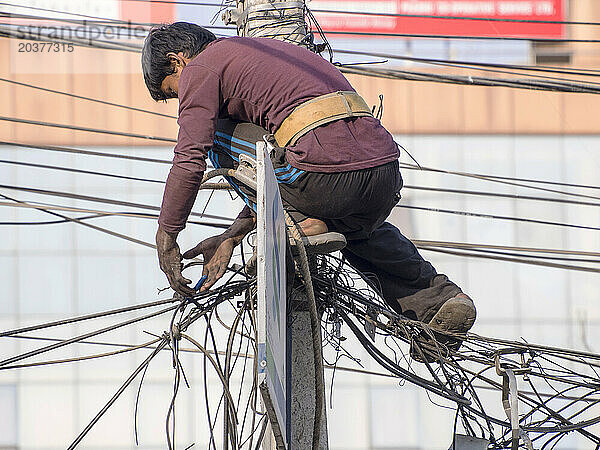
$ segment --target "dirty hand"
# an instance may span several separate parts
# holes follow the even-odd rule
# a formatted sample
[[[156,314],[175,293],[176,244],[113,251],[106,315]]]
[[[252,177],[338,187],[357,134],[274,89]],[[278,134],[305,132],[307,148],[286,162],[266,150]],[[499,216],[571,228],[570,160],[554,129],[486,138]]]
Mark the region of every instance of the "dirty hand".
[[[187,285],[191,283],[191,280],[184,278],[181,272],[181,256],[179,247],[176,241],[177,233],[170,233],[166,231],[159,226],[156,236],[156,241],[159,263],[161,269],[167,276],[170,286],[178,293],[185,297],[189,297],[195,294],[194,290]]]
[[[182,256],[186,259],[190,259],[202,254],[204,259],[203,275],[208,277],[201,287],[200,292],[206,291],[211,287],[224,275],[232,255],[234,249],[237,244],[235,239],[221,235],[205,239],[195,247],[185,252]]]

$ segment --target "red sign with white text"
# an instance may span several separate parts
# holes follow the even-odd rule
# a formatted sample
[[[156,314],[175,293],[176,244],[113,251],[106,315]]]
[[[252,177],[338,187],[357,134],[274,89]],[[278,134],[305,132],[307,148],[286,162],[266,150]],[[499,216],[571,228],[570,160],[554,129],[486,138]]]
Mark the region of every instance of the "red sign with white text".
[[[309,4],[323,30],[362,33],[407,34],[446,36],[509,37],[532,38],[565,38],[566,26],[560,23],[542,23],[501,21],[496,19],[503,19],[533,21],[566,21],[566,0],[313,0]],[[344,12],[362,12],[396,14],[401,16],[384,16],[353,14],[344,14]],[[471,18],[494,19],[490,21],[461,19],[458,18]],[[325,13],[318,10],[339,11],[335,13]],[[431,18],[421,16],[436,16]],[[419,17],[405,17],[407,15]]]

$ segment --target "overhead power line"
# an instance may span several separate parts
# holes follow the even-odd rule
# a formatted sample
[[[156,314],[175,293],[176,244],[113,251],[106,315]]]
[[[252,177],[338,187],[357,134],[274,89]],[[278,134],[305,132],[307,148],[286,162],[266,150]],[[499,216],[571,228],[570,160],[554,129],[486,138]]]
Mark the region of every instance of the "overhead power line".
[[[48,196],[67,198],[78,200],[122,206],[156,211],[160,211],[160,207],[156,206],[120,200],[104,198],[95,196],[91,196],[60,191],[49,190],[11,185],[0,185],[0,189],[13,190]],[[227,217],[203,213],[191,212],[191,216],[211,218],[212,219],[222,220],[228,223],[230,223],[235,219]]]
[[[497,87],[506,87],[533,90],[558,92],[581,93],[596,94],[600,93],[600,86],[597,86],[584,83],[575,83],[522,78],[518,79],[481,77],[469,75],[454,75],[404,70],[394,69],[380,69],[360,67],[341,67],[340,72],[391,79],[399,79],[413,81],[425,81],[452,84]]]
[[[467,75],[446,75],[433,73],[404,70],[393,70],[353,67],[340,67],[341,72],[393,79],[400,79],[416,81],[426,81],[456,84],[486,86],[505,87],[534,90],[558,92],[585,93],[592,93],[596,94],[600,92],[600,87],[593,82],[587,83],[576,82],[568,79],[545,77],[541,80],[534,78],[513,79],[509,78],[490,78]],[[93,41],[86,39],[54,39],[47,37],[40,37],[32,36],[30,40],[40,40],[63,43],[69,43],[86,47],[99,48],[110,50],[117,50],[140,53],[141,46],[130,46],[124,47],[117,42],[97,40]],[[17,38],[16,32],[4,30],[0,32],[0,37]]]
[[[590,189],[600,189],[600,187],[596,186],[553,182],[541,180],[522,178],[515,178],[498,176],[459,171],[455,171],[435,168],[412,165],[412,164],[401,163],[401,168],[405,169],[431,172],[465,177],[518,187],[552,193],[581,198],[586,198],[600,200],[599,196],[584,194],[537,186],[533,186],[523,183],[545,184],[565,186]]]
[[[562,269],[596,273],[600,273],[600,269],[590,267],[556,263],[544,261],[535,261],[530,259],[524,258],[506,256],[496,255],[488,255],[472,252],[456,251],[444,249],[425,247],[421,249],[434,252],[447,254],[455,256],[470,257],[476,258],[496,260],[508,262],[518,263]]]
[[[27,124],[49,127],[65,129],[77,131],[81,131],[119,136],[165,142],[176,143],[176,139],[125,132],[114,131],[96,128],[84,127],[65,124],[60,124],[48,122],[0,116],[0,121],[6,121]]]
[[[493,192],[479,191],[460,189],[441,188],[413,185],[404,185],[403,189],[437,192],[441,192],[453,194],[481,196],[487,197],[506,198],[517,200],[524,200],[545,202],[567,204],[582,206],[589,206],[600,207],[600,203],[596,202],[590,202],[548,197],[531,196]],[[53,165],[0,159],[0,164],[18,165],[20,166],[62,171],[87,175],[104,176],[104,177],[160,184],[165,184],[164,180],[130,176],[98,171],[79,169],[71,167]],[[215,190],[215,185],[211,185],[210,188]]]
[[[425,81],[455,84],[502,87],[506,87],[533,90],[559,92],[582,93],[600,93],[600,87],[590,83],[575,83],[558,79],[554,81],[549,81],[525,78],[520,79],[502,78],[489,78],[466,75],[446,75],[433,73],[404,70],[378,69],[345,66],[339,69],[343,72],[390,79],[401,79],[415,81]],[[114,44],[108,46],[91,44],[84,40],[77,42],[70,40],[73,44],[87,47],[126,51],[139,53],[142,49],[120,48]],[[4,32],[0,32],[0,36],[15,38],[14,34],[9,36]],[[41,38],[36,40],[54,41],[51,39]],[[61,40],[57,42],[67,42],[67,40]]]
[[[432,212],[458,215],[468,217],[492,219],[513,221],[536,224],[556,226],[586,230],[600,231],[600,227],[596,227],[559,222],[541,220],[521,217],[497,215],[491,214],[470,212],[466,211],[442,209],[431,207],[425,207],[410,205],[396,205],[395,208],[401,208]]]
[[[167,160],[137,156],[103,152],[87,150],[58,146],[54,146],[35,144],[25,144],[14,142],[4,141],[0,141],[0,145],[4,145],[24,148],[44,150],[62,153],[81,154],[81,155],[101,157],[129,160],[143,162],[165,164],[172,164],[172,160]]]
[[[425,60],[421,63],[431,65],[455,68],[456,69],[475,69],[482,72],[496,73],[506,75],[525,76],[530,77],[527,81],[531,84],[531,82],[537,82],[539,86],[544,87],[543,90],[547,90],[540,80],[545,80],[549,83],[557,82],[561,87],[567,85],[578,92],[583,92],[584,88],[586,93],[588,87],[598,89],[600,88],[600,82],[595,82],[586,80],[565,78],[545,75],[530,74],[506,70],[495,69],[483,67],[477,67],[477,64],[470,65],[468,64],[462,65],[458,63],[448,62],[428,62]],[[350,64],[339,64],[341,68],[356,66],[360,66],[368,63],[354,63]],[[493,80],[503,80],[499,78],[493,78]],[[586,84],[581,84],[583,80]],[[525,69],[516,69],[519,70],[527,70]],[[585,88],[580,87],[585,85]],[[372,64],[370,61],[368,64]],[[516,81],[519,82],[518,78]]]
[[[594,199],[600,200],[600,197],[580,194],[552,189],[541,188],[524,184],[514,184],[511,182],[541,184],[582,189],[600,190],[600,185],[591,185],[530,178],[504,176],[491,174],[452,171],[443,169],[438,169],[431,167],[419,167],[404,163],[400,163],[403,169],[425,172],[434,172],[447,175],[453,175],[469,177],[494,182],[507,182],[512,186],[520,187],[571,196]],[[35,144],[25,144],[7,141],[0,141],[0,145],[14,146],[24,148],[44,150],[62,153],[68,153],[128,160],[143,162],[165,164],[172,164],[172,160],[143,157],[116,153],[111,153],[79,149],[67,147]]]
[[[137,181],[161,184],[165,184],[164,180],[146,178],[129,176],[104,172],[80,169],[69,167],[36,163],[30,163],[30,162],[6,160],[0,159],[0,164],[6,164],[45,169],[48,169],[73,173],[77,173],[87,175],[93,175],[126,180],[131,181]]]
[[[412,242],[421,246],[448,248],[472,250],[473,249],[503,250],[508,251],[528,253],[580,256],[594,258],[600,258],[600,252],[594,252],[588,251],[533,247],[511,246],[492,244],[458,242],[442,241],[411,239]]]
[[[600,26],[599,22],[571,21],[549,20],[525,19],[503,18],[491,18],[471,16],[425,15],[427,14],[407,14],[386,12],[362,11],[349,11],[325,9],[315,9],[311,8],[312,13],[319,13],[368,16],[389,17],[428,19],[453,20],[495,22],[523,23],[546,24],[577,25]],[[169,4],[195,6],[224,7],[223,3],[214,3],[187,1],[165,0],[121,0],[127,2],[153,3],[156,4]]]
[[[505,36],[482,36],[460,35],[447,35],[425,34],[399,33],[371,32],[347,31],[324,31],[328,35],[351,35],[362,36],[412,38],[429,39],[445,39],[468,40],[504,40],[527,41],[554,43],[600,43],[600,39],[582,39],[560,38],[535,38],[527,37]]]
[[[596,202],[577,201],[573,200],[547,197],[532,196],[516,194],[512,194],[484,191],[479,191],[463,189],[441,188],[426,186],[408,185],[404,185],[403,189],[415,190],[433,192],[440,192],[454,194],[468,195],[488,197],[505,198],[516,200],[526,200],[544,202],[567,204],[585,206],[600,207],[600,203]]]
[[[569,21],[549,20],[526,19],[504,18],[493,18],[470,16],[427,15],[423,14],[409,14],[382,12],[358,11],[348,11],[324,9],[310,9],[314,13],[340,14],[349,15],[356,15],[405,18],[430,19],[468,21],[498,22],[515,23],[551,24],[570,25],[580,25],[599,26],[600,23],[596,22]],[[146,0],[132,0],[135,1],[148,1]],[[531,40],[537,40],[535,38]]]
[[[177,116],[162,113],[158,112],[135,107],[93,98],[72,93],[48,88],[31,84],[8,79],[4,78],[0,78],[0,81],[3,82],[51,93],[57,94],[101,104],[103,105],[116,107],[124,109],[173,119],[177,119]]]
[[[346,49],[333,49],[334,52],[352,55],[378,57],[388,59],[395,59],[404,61],[461,68],[488,68],[509,69],[523,71],[544,72],[579,76],[600,77],[600,70],[577,68],[570,67],[568,68],[563,68],[556,66],[547,66],[539,65],[533,66],[529,65],[505,64],[471,61],[444,59],[422,58],[404,55],[399,55],[376,52],[345,50]]]
[[[74,218],[80,221],[100,218],[115,217],[122,217],[158,220],[158,214],[154,214],[122,211],[118,212],[85,208],[80,208],[50,204],[39,202],[0,202],[0,206],[6,207],[32,209],[36,209],[40,211],[58,211],[86,213],[90,215]],[[25,225],[30,226],[59,224],[72,222],[72,220],[66,219],[58,219],[51,221],[39,221],[17,222],[1,221],[0,225],[7,226],[16,226]],[[206,221],[188,220],[187,224],[201,225],[216,228],[228,228],[227,224]]]
[[[79,220],[79,219],[70,217],[56,212],[41,208],[35,208],[40,211],[60,218],[71,222],[76,223],[97,231],[144,246],[150,248],[156,249],[156,245],[136,238],[101,227]],[[1,193],[0,192],[0,197],[13,201],[18,204],[27,205],[27,202],[12,198]]]
[[[52,9],[48,8],[37,7],[29,5],[22,5],[14,3],[4,2],[0,2],[0,6],[7,6],[24,9],[31,10],[48,12],[58,14],[62,14],[77,17],[96,19],[108,21],[112,23],[126,23],[128,22],[116,19],[111,19],[95,16],[77,13],[72,12],[63,10]],[[53,20],[53,18],[48,18],[49,20]]]

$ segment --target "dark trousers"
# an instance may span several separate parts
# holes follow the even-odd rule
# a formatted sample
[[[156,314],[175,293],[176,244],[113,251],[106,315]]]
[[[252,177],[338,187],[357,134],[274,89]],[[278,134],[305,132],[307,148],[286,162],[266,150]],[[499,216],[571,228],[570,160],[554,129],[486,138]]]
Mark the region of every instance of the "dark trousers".
[[[399,192],[402,186],[402,181],[397,160],[383,165],[360,170],[336,173],[305,172],[296,177],[293,182],[279,184],[284,207],[297,222],[309,217],[323,220],[331,231],[339,232],[347,238],[347,246],[341,251],[352,266],[370,277],[380,289],[385,300],[397,310],[401,309],[396,299],[410,296],[430,287],[432,279],[437,275],[434,267],[420,255],[414,244],[393,225],[385,221],[400,198]],[[218,128],[222,135],[231,136],[230,142],[256,142],[268,133],[260,127],[245,123],[236,124],[230,121],[220,121]],[[285,149],[277,149],[270,155],[275,169],[286,166]],[[219,153],[221,160],[236,157],[231,154],[225,154],[229,144],[222,147],[215,145],[212,151]]]

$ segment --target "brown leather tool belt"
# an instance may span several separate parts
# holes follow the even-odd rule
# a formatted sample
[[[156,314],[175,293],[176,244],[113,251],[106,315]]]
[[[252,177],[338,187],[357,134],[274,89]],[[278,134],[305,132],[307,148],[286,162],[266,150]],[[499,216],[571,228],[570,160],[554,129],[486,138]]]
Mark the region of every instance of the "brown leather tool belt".
[[[295,108],[283,122],[274,135],[277,142],[280,147],[294,145],[298,139],[309,131],[327,123],[340,119],[364,116],[373,116],[371,110],[362,97],[355,92],[351,91],[339,91],[333,93],[322,95],[303,103]]]

